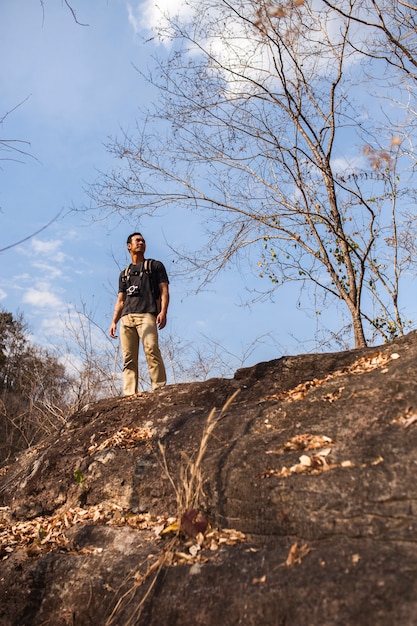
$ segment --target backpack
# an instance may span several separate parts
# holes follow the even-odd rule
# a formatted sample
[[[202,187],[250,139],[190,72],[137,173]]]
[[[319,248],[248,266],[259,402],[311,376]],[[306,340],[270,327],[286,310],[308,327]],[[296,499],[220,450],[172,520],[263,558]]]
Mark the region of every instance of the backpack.
[[[152,271],[153,259],[145,259],[143,265],[143,272],[149,276],[150,276],[150,283],[152,295],[155,302],[157,310],[157,315],[161,310],[161,301],[159,285],[156,281],[155,275]],[[125,283],[128,281],[130,273],[131,263],[125,268],[122,279]]]

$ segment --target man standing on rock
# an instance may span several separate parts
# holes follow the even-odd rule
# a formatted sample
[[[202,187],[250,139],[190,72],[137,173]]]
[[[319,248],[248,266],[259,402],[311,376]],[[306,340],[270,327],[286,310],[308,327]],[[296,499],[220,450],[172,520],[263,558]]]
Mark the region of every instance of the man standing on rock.
[[[120,319],[120,340],[123,358],[123,367],[124,395],[132,395],[138,392],[138,368],[139,346],[141,340],[147,362],[153,390],[166,385],[166,371],[159,347],[158,338],[158,331],[166,326],[169,301],[169,281],[165,267],[160,261],[145,259],[146,242],[141,233],[132,233],[127,240],[127,247],[130,253],[132,262],[119,276],[119,291],[114,310],[112,323],[109,331],[112,338],[117,338],[117,325]]]

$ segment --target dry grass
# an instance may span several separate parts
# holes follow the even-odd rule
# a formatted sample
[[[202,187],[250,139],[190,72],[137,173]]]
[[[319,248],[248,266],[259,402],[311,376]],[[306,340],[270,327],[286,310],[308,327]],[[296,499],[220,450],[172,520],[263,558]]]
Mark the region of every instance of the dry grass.
[[[202,468],[202,462],[211,436],[216,426],[240,391],[238,389],[225,403],[220,412],[213,408],[210,413],[205,424],[197,454],[191,458],[183,453],[183,462],[180,468],[180,474],[178,484],[174,479],[168,465],[164,446],[159,442],[160,458],[162,467],[174,490],[176,497],[179,518],[186,510],[198,508],[201,499],[204,495],[204,478]]]
[[[184,455],[184,462],[181,466],[178,484],[174,479],[169,467],[164,446],[159,442],[160,463],[175,492],[178,509],[178,519],[181,519],[181,515],[186,511],[192,508],[197,508],[204,494],[203,486],[204,482],[202,463],[211,436],[216,426],[238,394],[238,389],[226,402],[220,411],[214,408],[210,412],[204,427],[199,447],[195,457],[191,458]],[[110,615],[104,626],[111,626],[119,623],[120,613],[126,609],[128,605],[132,605],[130,616],[124,626],[133,626],[139,619],[146,601],[150,596],[162,569],[172,563],[174,558],[179,539],[177,534],[165,545],[162,553],[148,568],[146,573],[142,576],[138,571],[131,573],[129,588],[118,598]],[[134,604],[137,589],[149,579],[151,579],[148,588],[138,603]]]
[[[110,626],[119,624],[119,617],[120,611],[126,608],[126,606],[133,603],[136,592],[139,587],[143,585],[148,578],[153,577],[148,588],[138,604],[132,608],[129,618],[124,624],[124,626],[133,626],[140,617],[145,603],[147,599],[150,595],[158,579],[158,576],[165,564],[169,564],[171,558],[171,554],[174,548],[175,538],[170,540],[170,542],[160,557],[149,566],[146,574],[141,575],[136,571],[132,573],[132,577],[133,581],[127,590],[118,599],[110,615],[106,621],[104,626]]]

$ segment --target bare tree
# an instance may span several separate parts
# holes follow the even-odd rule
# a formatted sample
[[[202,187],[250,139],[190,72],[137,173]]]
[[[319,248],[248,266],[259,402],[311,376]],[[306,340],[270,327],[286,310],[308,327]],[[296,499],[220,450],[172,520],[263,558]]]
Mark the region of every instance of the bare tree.
[[[289,281],[296,281],[322,295],[318,310],[342,304],[349,317],[356,348],[382,336],[386,341],[404,332],[404,321],[399,301],[401,276],[416,263],[409,247],[415,238],[415,219],[405,200],[413,181],[403,144],[407,137],[404,119],[391,119],[383,136],[380,131],[389,116],[385,108],[403,93],[397,88],[399,67],[386,61],[384,69],[391,72],[384,93],[365,101],[366,75],[377,61],[381,73],[381,58],[363,54],[351,41],[366,42],[353,16],[376,3],[356,0],[343,3],[344,11],[337,11],[327,3],[298,1],[285,4],[265,1],[191,0],[188,6],[195,9],[188,23],[170,19],[160,36],[172,39],[171,57],[160,60],[147,79],[159,90],[158,105],[143,114],[136,135],[127,135],[108,146],[123,164],[100,179],[91,191],[93,199],[106,209],[151,214],[168,205],[173,210],[200,211],[207,224],[207,239],[200,249],[182,253],[183,258],[203,282],[210,280],[233,259],[247,256],[248,262],[271,281],[272,290]],[[371,107],[372,115],[366,114],[366,107]]]
[[[45,436],[57,431],[65,422],[69,414],[69,398],[70,380],[61,363],[49,352],[30,343],[28,339],[28,329],[22,315],[15,317],[10,313],[0,310],[0,463],[15,453],[38,442]]]
[[[83,26],[88,26],[88,24],[83,23],[79,21],[76,11],[73,6],[73,5],[72,1],[71,3],[67,0],[63,0],[63,5],[68,9],[72,16],[72,17],[76,23],[77,24]],[[42,11],[43,17],[45,14],[45,8],[46,0],[39,0],[39,1]]]
[[[417,78],[417,6],[401,0],[365,0],[355,3],[355,12],[347,11],[347,2],[332,2],[328,0],[323,0],[324,4],[338,14],[349,19],[360,28],[364,29],[364,36],[360,42],[350,38],[349,44],[363,55],[368,56],[375,60],[381,60],[395,69],[400,71],[400,75],[406,75],[415,82]]]
[[[114,345],[107,333],[95,320],[95,312],[88,309],[86,303],[81,303],[81,309],[69,308],[63,323],[65,327],[64,342],[59,345],[52,343],[52,348],[71,376],[72,385],[70,390],[71,406],[73,411],[78,410],[87,404],[102,398],[121,395],[121,378],[118,366],[118,353],[114,351]]]
[[[72,412],[78,410],[87,404],[104,398],[122,395],[122,360],[118,344],[116,350],[114,341],[109,338],[107,330],[100,327],[95,318],[95,311],[88,310],[84,302],[80,309],[70,308],[64,321],[65,329],[65,341],[59,345],[52,343],[52,349],[59,361],[65,365],[69,380],[67,396]],[[178,339],[177,335],[174,331],[160,337],[160,345],[167,371],[168,379],[173,383],[182,383],[205,380],[211,377],[225,377],[232,376],[237,368],[243,367],[259,343],[274,341],[268,334],[259,336],[238,355],[228,351],[216,340],[203,336],[203,346]],[[141,349],[139,357],[139,391],[150,391],[150,383],[144,355]]]
[[[19,161],[31,155],[27,151],[30,145],[27,141],[16,139],[9,139],[3,136],[0,136],[0,161]],[[0,128],[1,128],[6,119],[17,109],[25,103],[30,96],[29,96],[21,102],[5,113],[0,118]]]
[[[173,383],[182,383],[205,380],[216,377],[224,378],[232,377],[237,369],[244,367],[256,348],[262,343],[277,344],[269,334],[259,335],[247,346],[242,348],[240,354],[236,354],[226,349],[222,344],[211,337],[201,335],[201,342],[186,342],[172,332],[161,339],[161,349],[167,369],[168,377]]]

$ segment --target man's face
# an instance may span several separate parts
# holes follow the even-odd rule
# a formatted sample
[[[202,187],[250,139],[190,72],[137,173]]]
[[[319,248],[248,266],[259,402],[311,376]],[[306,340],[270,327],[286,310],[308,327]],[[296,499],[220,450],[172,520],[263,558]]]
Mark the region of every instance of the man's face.
[[[132,236],[131,243],[127,245],[129,251],[134,252],[144,252],[146,248],[146,244],[144,238],[138,235],[133,237]]]

